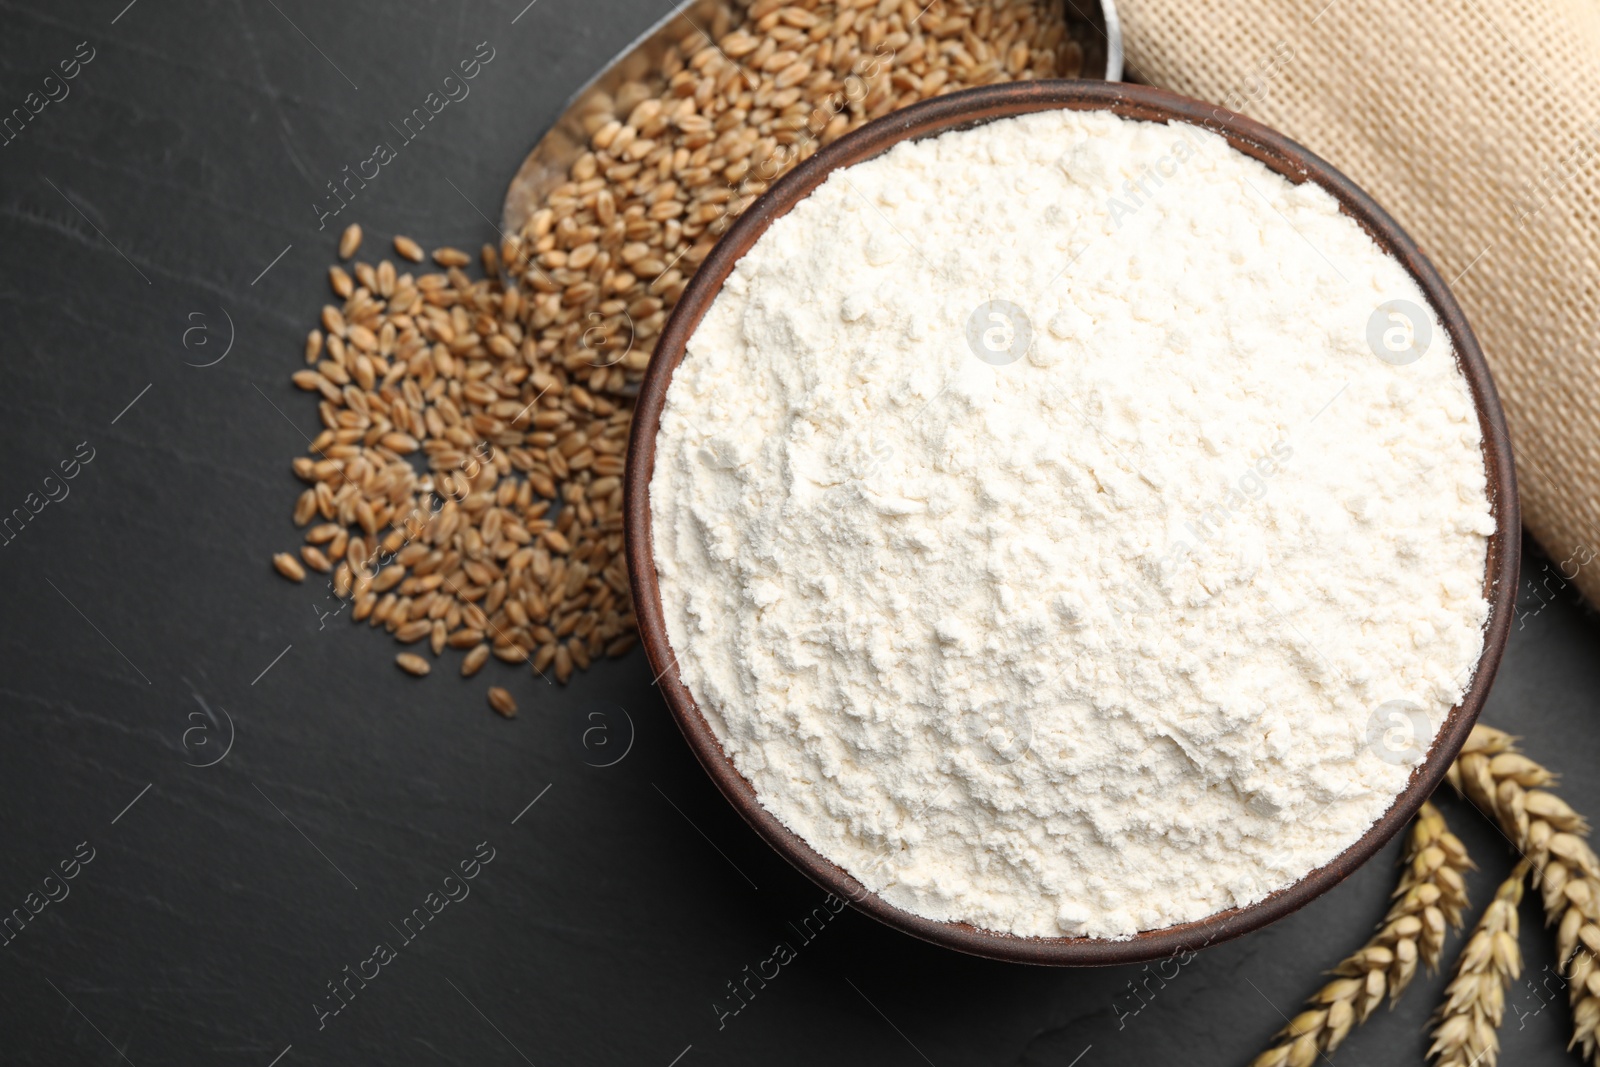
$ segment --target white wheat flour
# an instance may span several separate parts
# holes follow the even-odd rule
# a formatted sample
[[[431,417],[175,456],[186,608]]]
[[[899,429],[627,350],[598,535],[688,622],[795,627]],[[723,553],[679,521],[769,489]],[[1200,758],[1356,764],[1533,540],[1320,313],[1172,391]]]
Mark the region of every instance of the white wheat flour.
[[[669,637],[682,677],[735,763],[778,819],[890,902],[916,914],[1025,935],[1127,936],[1257,901],[1337,856],[1383,814],[1407,781],[1412,755],[1372,725],[1409,701],[1422,749],[1463,691],[1482,648],[1486,538],[1493,530],[1473,403],[1433,312],[1396,337],[1382,303],[1424,300],[1412,281],[1314,184],[1292,185],[1203,130],[1064,111],[1020,117],[899,147],[836,175],[774,225],[741,261],[695,334],[668,393],[651,488],[654,546]],[[1386,353],[1417,343],[1414,362],[1377,358],[1372,323]]]

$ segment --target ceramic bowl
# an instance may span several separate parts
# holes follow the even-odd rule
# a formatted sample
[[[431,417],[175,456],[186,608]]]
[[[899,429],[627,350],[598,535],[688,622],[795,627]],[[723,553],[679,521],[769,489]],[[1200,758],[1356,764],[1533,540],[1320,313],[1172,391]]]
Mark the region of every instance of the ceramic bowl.
[[[1479,714],[1502,655],[1513,615],[1519,559],[1520,525],[1511,453],[1502,410],[1478,343],[1452,293],[1419,248],[1366,193],[1324,161],[1279,133],[1219,107],[1151,87],[1087,81],[1037,81],[982,87],[924,101],[870,123],[825,147],[776,183],[725,234],[694,276],[663,329],[639,396],[627,460],[625,526],[628,560],[641,639],[666,702],[690,746],[723,794],[767,843],[822,887],[890,926],[952,949],[1001,960],[1053,965],[1108,965],[1159,959],[1253,931],[1301,907],[1348,876],[1403,827],[1440,782]],[[734,266],[771,224],[816,188],[833,170],[873,158],[899,143],[1046,109],[1105,110],[1127,118],[1165,123],[1188,122],[1210,130],[1293,183],[1312,181],[1324,188],[1373,239],[1408,270],[1442,322],[1475,401],[1496,531],[1489,540],[1483,591],[1490,604],[1481,659],[1470,687],[1442,724],[1430,749],[1389,811],[1334,860],[1255,904],[1122,940],[1026,937],[917,916],[885,901],[817,852],[761,805],[754,790],[729,759],[678,674],[666,634],[652,544],[649,496],[660,416],[670,382],[694,331]]]

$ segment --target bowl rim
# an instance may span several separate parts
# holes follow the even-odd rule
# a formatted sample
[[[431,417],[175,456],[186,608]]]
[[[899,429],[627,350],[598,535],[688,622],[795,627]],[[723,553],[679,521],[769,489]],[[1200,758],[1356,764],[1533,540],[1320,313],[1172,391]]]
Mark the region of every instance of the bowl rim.
[[[820,886],[886,925],[927,941],[978,956],[1010,962],[1064,966],[1113,965],[1149,961],[1189,952],[1256,930],[1298,909],[1350,875],[1404,826],[1441,781],[1476,721],[1498,668],[1511,626],[1520,555],[1519,509],[1508,430],[1488,366],[1463,312],[1440,275],[1411,238],[1357,185],[1322,159],[1278,132],[1219,106],[1149,86],[1072,80],[1039,80],[968,89],[917,103],[864,125],[818,151],[776,182],[733,224],[696,271],[664,326],[638,396],[626,461],[623,532],[640,639],[672,715],[697,758],[729,802],[771,847]],[[657,435],[668,386],[695,329],[737,261],[775,221],[816,188],[833,170],[872,158],[897,144],[1016,115],[1055,109],[1107,110],[1126,118],[1194,124],[1225,137],[1232,145],[1295,183],[1312,180],[1336,198],[1343,210],[1408,271],[1440,319],[1470,388],[1483,437],[1482,452],[1496,528],[1487,545],[1484,592],[1489,604],[1482,655],[1463,697],[1442,723],[1431,746],[1388,811],[1333,860],[1254,904],[1224,910],[1206,918],[1121,939],[1028,937],[919,916],[889,903],[819,853],[766,809],[727,755],[681,678],[666,633],[654,556],[649,496]]]

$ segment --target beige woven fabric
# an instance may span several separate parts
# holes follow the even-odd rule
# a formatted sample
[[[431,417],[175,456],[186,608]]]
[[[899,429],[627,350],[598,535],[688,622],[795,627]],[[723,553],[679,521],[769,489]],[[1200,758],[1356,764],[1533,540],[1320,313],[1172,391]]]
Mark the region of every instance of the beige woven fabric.
[[[1353,0],[1117,0],[1124,23],[1130,77],[1225,105],[1282,131],[1334,164],[1374,196],[1419,243],[1457,294],[1489,359],[1511,428],[1525,525],[1592,603],[1600,604],[1600,167],[1600,5],[1590,0]]]

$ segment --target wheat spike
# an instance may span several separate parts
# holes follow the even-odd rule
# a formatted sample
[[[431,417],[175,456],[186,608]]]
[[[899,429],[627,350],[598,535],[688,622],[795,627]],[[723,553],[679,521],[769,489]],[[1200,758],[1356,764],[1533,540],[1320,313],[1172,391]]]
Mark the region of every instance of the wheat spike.
[[[1519,919],[1517,910],[1531,865],[1524,859],[1500,886],[1462,951],[1442,1005],[1435,1014],[1429,1056],[1437,1067],[1495,1067],[1499,1054],[1498,1029],[1503,1019],[1506,988],[1521,974],[1522,960],[1518,943]]]
[[[1546,787],[1555,783],[1556,775],[1518,751],[1514,736],[1488,726],[1476,725],[1447,778],[1457,790],[1495,820],[1528,862],[1549,923],[1556,926],[1558,963],[1567,979],[1575,1026],[1568,1048],[1577,1046],[1593,1067],[1600,1067],[1600,931],[1600,862],[1587,842],[1589,823]]]
[[[1387,995],[1392,1005],[1414,976],[1419,962],[1431,970],[1437,968],[1447,928],[1460,928],[1467,901],[1462,871],[1472,868],[1464,846],[1448,829],[1442,814],[1431,802],[1425,802],[1409,830],[1401,874],[1389,912],[1368,942],[1334,968],[1335,977],[1308,1000],[1307,1007],[1277,1035],[1279,1042],[1256,1057],[1250,1067],[1310,1067],[1321,1054],[1334,1052],[1355,1025],[1365,1021]]]

